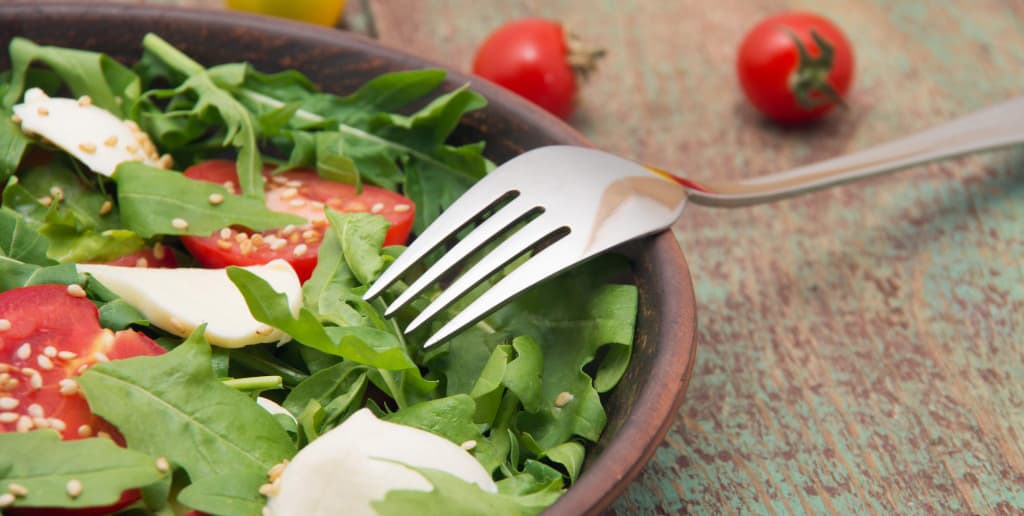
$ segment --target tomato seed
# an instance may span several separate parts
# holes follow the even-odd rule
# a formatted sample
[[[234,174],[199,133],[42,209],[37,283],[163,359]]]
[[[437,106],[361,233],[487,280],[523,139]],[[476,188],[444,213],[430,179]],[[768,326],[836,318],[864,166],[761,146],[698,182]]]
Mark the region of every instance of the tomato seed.
[[[308,246],[305,244],[297,244],[293,250],[293,254],[296,256],[303,256],[308,250]]]
[[[34,426],[33,420],[28,416],[21,416],[18,420],[16,426],[16,432],[26,432],[31,430]]]
[[[0,319],[0,332],[6,331],[10,330],[12,326],[11,322],[7,319]]]
[[[59,432],[63,432],[67,427],[66,423],[62,420],[57,418],[48,418],[49,427]]]
[[[12,410],[16,408],[21,403],[17,398],[9,397],[5,397],[0,399],[0,410]]]
[[[43,350],[43,354],[48,357],[51,358],[57,357],[58,353],[57,349],[53,346],[46,346]]]
[[[218,240],[217,243],[218,247],[225,250],[231,249],[233,245],[230,241],[224,240]]]
[[[40,369],[47,370],[52,370],[54,367],[52,360],[44,354],[39,354],[41,355],[37,355],[37,363]]]
[[[0,423],[13,423],[17,421],[20,417],[19,413],[11,412],[0,412]]]
[[[26,410],[27,414],[35,418],[40,418],[44,416],[44,411],[41,405],[37,404],[38,403],[33,403],[28,406]]]
[[[59,351],[57,355],[57,357],[63,360],[71,360],[77,357],[77,354],[73,352],[69,351]]]
[[[26,342],[21,345],[15,352],[16,357],[22,360],[27,360],[30,356],[32,351],[30,344]]]
[[[92,354],[92,357],[95,361],[100,362],[109,362],[110,360],[108,356],[104,353],[99,351],[97,351]]]

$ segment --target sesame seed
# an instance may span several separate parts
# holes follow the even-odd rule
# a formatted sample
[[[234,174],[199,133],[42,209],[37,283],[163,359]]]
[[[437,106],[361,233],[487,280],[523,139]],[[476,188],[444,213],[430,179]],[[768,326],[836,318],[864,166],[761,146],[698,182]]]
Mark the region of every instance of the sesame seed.
[[[181,321],[176,318],[172,317],[169,322],[172,329],[177,333],[187,333],[187,328],[185,324]]]
[[[67,427],[66,423],[62,420],[58,418],[48,418],[49,427],[59,432],[63,432]]]
[[[67,286],[67,294],[73,297],[82,298],[86,297],[86,293],[82,286],[77,284],[71,284]]]
[[[283,185],[288,182],[288,179],[282,176],[274,176],[270,179],[275,183],[281,185]]]
[[[3,384],[7,382],[11,377],[9,373],[7,372],[3,372],[5,373],[0,373],[0,384]],[[2,365],[7,366],[7,363]]]
[[[15,502],[15,495],[11,493],[5,493],[0,496],[0,507],[7,508]]]
[[[226,240],[221,239],[217,241],[218,248],[219,247],[226,250],[231,249],[233,245],[231,242]]]
[[[224,200],[224,196],[219,193],[213,193],[208,196],[208,200],[209,204],[213,205],[217,205],[221,204]]]
[[[249,254],[253,249],[253,242],[250,240],[243,240],[239,245],[239,250],[243,256]]]
[[[305,244],[297,244],[293,250],[293,254],[296,256],[303,256],[308,250],[308,246]]]
[[[297,244],[300,240],[301,236],[297,233],[292,233],[288,238],[289,243]]]
[[[163,244],[157,242],[153,247],[153,256],[159,260],[164,258],[166,254],[166,249]]]
[[[61,394],[66,396],[76,394],[79,390],[79,386],[77,382],[73,379],[69,378],[65,378],[58,382],[60,395]]]
[[[383,211],[384,207],[383,203],[376,203],[372,205],[371,210],[372,213],[379,213]]]
[[[86,142],[83,142],[78,145],[79,150],[88,154],[92,154],[96,152],[97,148],[95,144]]]
[[[280,250],[288,244],[287,240],[281,239],[276,239],[270,243],[270,248],[275,251]]]
[[[274,465],[267,471],[267,475],[270,481],[273,482],[277,480],[281,475],[288,464],[288,459]]]
[[[294,199],[289,202],[290,206],[298,208],[298,207],[302,207],[306,205],[306,201],[302,199]]]
[[[461,443],[460,447],[464,450],[469,451],[473,449],[477,446],[477,441],[473,440],[468,440],[462,443]]]
[[[20,415],[14,412],[0,412],[0,423],[14,423],[19,419]]]
[[[393,211],[398,212],[405,212],[410,210],[411,206],[407,204],[399,204],[395,206],[394,205]]]
[[[137,123],[132,120],[126,120],[125,119],[124,124],[129,130],[133,132],[137,132],[141,131],[141,130]]]
[[[28,415],[34,417],[34,418],[39,417],[44,417],[44,411],[41,405],[36,403],[28,405],[26,411]]]
[[[30,344],[26,342],[21,345],[15,352],[16,357],[22,360],[26,360],[30,357],[32,350]]]
[[[156,459],[155,464],[156,469],[161,472],[165,473],[170,470],[170,465],[168,461],[165,457],[161,456]]]
[[[12,326],[11,322],[7,319],[0,319],[0,332],[6,331],[10,330]]]
[[[557,396],[554,402],[555,407],[562,408],[574,399],[574,396],[570,393],[565,391],[561,391]]]
[[[118,142],[118,137],[115,135],[113,135],[109,137],[103,142],[106,146],[110,147],[114,147],[116,146]]]
[[[318,231],[311,229],[303,231],[302,235],[303,239],[308,241],[317,239],[320,235]]]
[[[37,108],[37,113],[41,116],[47,116],[49,113],[48,109],[42,106],[41,106]]]
[[[125,151],[129,153],[130,154],[135,154],[138,150],[137,146],[131,145],[130,144],[125,146]]]
[[[232,230],[229,228],[225,227],[220,230],[219,234],[220,238],[225,239],[226,239],[230,238],[232,234]]]
[[[86,371],[90,366],[90,364],[86,363],[84,363],[79,366],[76,371],[77,374],[80,375],[84,374]]]
[[[281,198],[285,200],[295,198],[298,194],[298,190],[295,188],[285,188],[281,193]]]
[[[302,186],[303,184],[301,181],[297,180],[290,180],[285,183],[286,186],[294,188],[298,188]]]
[[[61,187],[57,186],[52,186],[49,190],[50,195],[53,199],[60,200],[64,198],[64,192]]]
[[[82,490],[82,482],[76,479],[72,479],[66,483],[66,492],[70,498],[77,498],[81,494]]]
[[[50,345],[51,346],[46,346],[43,350],[43,354],[48,357],[51,358],[57,357],[58,353],[57,349],[54,346]]]
[[[99,213],[101,216],[107,214],[111,212],[113,208],[113,204],[111,200],[106,200],[99,209]]]
[[[234,240],[239,243],[243,242],[249,239],[249,235],[246,233],[240,232],[235,235],[235,236]]]
[[[92,427],[87,424],[81,424],[77,429],[77,434],[81,437],[88,437],[92,435]]]
[[[44,206],[48,207],[52,204],[53,200],[52,198],[48,197],[42,197],[36,200]]]
[[[11,119],[12,122],[16,124],[20,124],[22,121],[22,120],[19,116],[15,115],[12,115],[10,119]]]
[[[109,362],[110,360],[108,356],[104,353],[100,351],[97,351],[92,354],[92,357],[95,361],[100,362]]]
[[[13,378],[9,378],[5,383],[3,388],[8,391],[12,391],[16,389],[20,384],[19,380]]]
[[[39,354],[41,355],[37,355],[37,363],[41,370],[51,370],[55,367],[52,361],[47,355]]]
[[[275,485],[270,483],[262,484],[259,489],[259,493],[264,496],[272,496],[277,493],[277,489]]]
[[[31,417],[33,424],[36,428],[45,429],[50,427],[48,419],[44,417]]]
[[[28,489],[24,486],[20,484],[12,482],[8,484],[8,492],[14,495],[20,497],[25,497],[28,493]]]
[[[145,257],[141,257],[136,260],[135,265],[138,268],[148,268],[149,264],[148,265],[148,261]]]
[[[26,432],[31,430],[35,426],[32,419],[28,416],[22,415],[18,420],[16,426],[16,432]]]
[[[290,224],[284,227],[281,231],[282,236],[287,236],[296,231],[297,229],[298,228],[294,225]]]
[[[104,431],[97,431],[96,436],[100,438],[112,439],[111,435],[108,432]]]
[[[58,351],[57,357],[63,360],[71,360],[77,358],[77,354],[71,351]]]
[[[258,247],[264,244],[265,240],[264,235],[257,233],[251,236],[250,240],[253,246]]]
[[[159,159],[159,163],[160,167],[166,169],[170,169],[173,165],[173,157],[168,154],[162,154]]]
[[[16,409],[20,402],[17,398],[10,397],[0,398],[0,410],[11,410]]]
[[[78,105],[83,107],[88,106],[92,104],[92,100],[90,96],[86,95],[82,95],[84,96],[79,97],[77,101]]]
[[[115,340],[115,337],[112,331],[108,329],[104,329],[104,330],[98,338],[99,342],[95,343],[101,346],[101,350],[108,350],[112,347]]]
[[[189,224],[185,219],[179,218],[174,218],[171,222],[172,227],[179,230],[185,230],[188,228]]]

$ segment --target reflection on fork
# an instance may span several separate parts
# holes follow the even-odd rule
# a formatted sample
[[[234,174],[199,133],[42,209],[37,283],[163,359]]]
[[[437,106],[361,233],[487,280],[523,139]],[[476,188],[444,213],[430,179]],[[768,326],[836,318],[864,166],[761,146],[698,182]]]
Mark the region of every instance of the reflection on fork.
[[[667,229],[679,218],[687,201],[711,206],[738,207],[773,201],[940,159],[1024,142],[1024,98],[1017,98],[892,142],[829,160],[762,177],[739,181],[695,181],[661,172],[595,149],[567,146],[544,147],[524,153],[494,170],[444,211],[382,275],[363,297],[368,300],[374,298],[432,251],[472,228],[389,305],[386,314],[390,316],[445,275],[458,270],[476,252],[493,247],[460,275],[406,327],[406,334],[419,328],[510,263],[529,253],[530,257],[490,287],[431,336],[424,346],[433,346],[479,320],[516,295],[544,279],[628,241]]]

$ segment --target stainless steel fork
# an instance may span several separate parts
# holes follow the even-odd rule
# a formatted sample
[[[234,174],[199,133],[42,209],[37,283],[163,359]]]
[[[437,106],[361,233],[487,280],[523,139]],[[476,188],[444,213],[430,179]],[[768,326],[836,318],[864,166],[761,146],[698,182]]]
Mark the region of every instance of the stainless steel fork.
[[[770,175],[739,181],[691,181],[596,150],[569,146],[551,146],[529,151],[503,164],[469,190],[428,227],[367,291],[363,299],[373,299],[432,251],[470,227],[477,224],[387,307],[386,315],[392,315],[434,282],[459,266],[475,252],[503,237],[490,251],[462,273],[405,328],[406,334],[419,328],[500,269],[529,252],[533,254],[478,297],[435,332],[425,343],[426,348],[441,342],[487,315],[506,301],[544,279],[625,242],[666,229],[680,217],[687,200],[709,206],[738,207],[773,201],[940,159],[1017,144],[1024,143],[1024,96],[999,104],[897,140],[829,160]]]

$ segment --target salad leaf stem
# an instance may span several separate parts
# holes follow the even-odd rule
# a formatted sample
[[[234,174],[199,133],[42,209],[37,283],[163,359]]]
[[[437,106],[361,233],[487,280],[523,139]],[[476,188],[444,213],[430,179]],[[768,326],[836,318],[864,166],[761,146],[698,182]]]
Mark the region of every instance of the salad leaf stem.
[[[187,55],[177,49],[160,37],[151,33],[145,35],[142,43],[144,49],[160,57],[166,64],[172,68],[188,75],[198,74],[205,72],[205,68]]]
[[[231,360],[241,365],[256,372],[265,373],[271,376],[275,376],[280,377],[284,385],[291,387],[297,385],[309,377],[308,375],[298,370],[284,364],[244,350],[231,354]]]
[[[243,392],[255,392],[269,390],[279,389],[283,387],[283,381],[281,376],[256,376],[258,377],[234,378],[220,380],[223,384]]]

